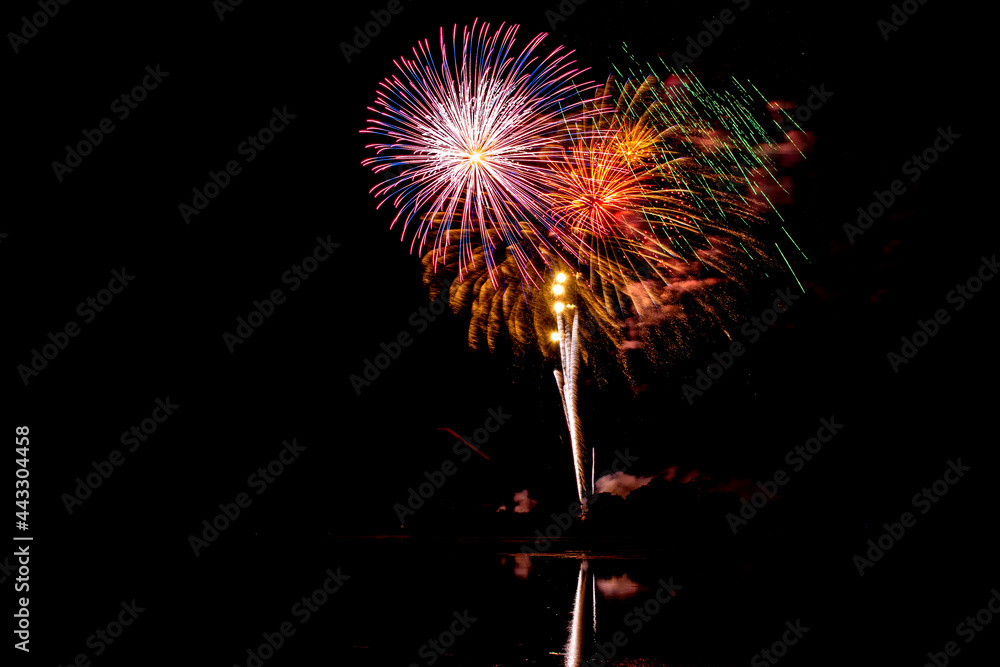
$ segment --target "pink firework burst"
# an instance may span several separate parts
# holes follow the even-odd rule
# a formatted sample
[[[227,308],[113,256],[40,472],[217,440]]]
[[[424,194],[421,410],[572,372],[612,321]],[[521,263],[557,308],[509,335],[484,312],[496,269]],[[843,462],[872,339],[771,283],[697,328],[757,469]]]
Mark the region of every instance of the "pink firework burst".
[[[443,260],[452,228],[459,230],[459,276],[473,260],[473,240],[488,244],[485,260],[492,281],[496,284],[493,254],[500,242],[515,256],[521,273],[532,283],[537,272],[535,243],[573,248],[573,244],[560,243],[564,231],[553,220],[544,201],[553,181],[548,158],[565,141],[574,123],[595,112],[585,109],[582,92],[594,86],[572,80],[581,72],[560,46],[544,57],[535,53],[546,34],[539,34],[518,51],[515,47],[516,24],[490,33],[489,24],[474,24],[458,37],[457,25],[453,28],[451,45],[446,44],[444,29],[440,30],[441,63],[436,62],[427,39],[413,49],[414,59],[402,58],[394,62],[400,73],[381,81],[372,112],[378,115],[362,133],[377,135],[387,141],[367,145],[377,153],[362,162],[376,173],[397,167],[397,173],[371,189],[381,205],[390,200],[397,211],[392,226],[403,220],[402,238],[415,226],[411,249],[422,253],[425,245],[431,245],[435,265]]]

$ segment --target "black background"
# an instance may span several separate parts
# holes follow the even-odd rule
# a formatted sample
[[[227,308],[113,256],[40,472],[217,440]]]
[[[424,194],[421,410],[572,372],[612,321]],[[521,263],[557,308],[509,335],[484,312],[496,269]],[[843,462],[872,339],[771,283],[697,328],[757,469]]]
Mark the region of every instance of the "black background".
[[[467,349],[465,320],[445,314],[358,396],[349,380],[428,303],[418,263],[368,192],[378,179],[361,165],[375,86],[417,41],[473,20],[520,23],[522,39],[549,30],[545,46],[565,45],[601,81],[628,45],[634,54],[670,56],[723,7],[738,14],[694,65],[707,76],[750,78],[767,98],[805,102],[813,85],[835,93],[806,124],[816,139],[786,224],[811,260],[798,274],[810,291],[714,389],[689,406],[679,388],[686,372],[657,379],[637,398],[619,384],[583,394],[589,440],[608,450],[627,445],[642,458],[634,472],[651,474],[673,465],[729,477],[761,479],[782,466],[784,453],[813,434],[821,417],[835,416],[846,428],[787,492],[796,507],[780,548],[769,553],[774,573],[827,620],[812,665],[835,659],[864,664],[914,664],[952,638],[955,623],[983,606],[997,577],[993,450],[997,284],[990,283],[897,375],[885,355],[945,303],[945,294],[996,252],[991,172],[982,170],[989,128],[972,125],[972,113],[991,104],[982,18],[952,3],[928,2],[886,41],[875,23],[893,11],[889,4],[751,3],[744,13],[722,1],[678,4],[587,1],[551,30],[544,3],[446,6],[411,2],[348,64],[339,46],[385,5],[245,2],[220,19],[211,3],[69,3],[8,60],[8,212],[0,229],[10,396],[4,422],[31,427],[32,663],[68,664],[123,600],[137,599],[149,612],[95,663],[234,664],[263,630],[273,630],[297,596],[320,584],[323,570],[347,562],[329,544],[333,536],[400,534],[394,504],[453,452],[442,427],[469,434],[498,405],[514,416],[486,446],[492,462],[448,483],[447,499],[483,505],[509,503],[514,492],[528,487],[543,509],[563,507],[574,492],[550,368],[512,369],[507,362]],[[331,602],[321,627],[310,628],[272,664],[339,663],[369,659],[350,647],[393,642],[380,615],[397,608],[355,579],[355,592]],[[859,578],[850,559],[958,456],[973,469],[869,575]],[[247,486],[247,475],[272,460],[291,437],[308,449],[214,544],[195,557],[187,538]],[[902,174],[902,163],[932,143],[940,126],[962,136],[853,246],[841,228]],[[118,438],[168,396],[181,407],[81,505],[68,515],[61,497],[120,445]],[[187,225],[177,208],[238,153],[236,146],[268,123],[276,106],[296,115],[284,131]],[[74,171],[57,180],[50,165],[111,113],[109,104],[157,65],[170,74]],[[26,386],[16,370],[57,331],[124,266],[136,279]],[[221,336],[277,287],[289,298],[231,355]],[[318,235],[341,245],[294,293],[281,283],[282,274],[312,252]],[[2,25],[14,31],[36,4],[8,4]],[[396,590],[418,617],[423,591]],[[765,288],[751,296],[749,311],[760,312],[772,299]],[[733,608],[752,615],[754,599],[733,599]],[[727,628],[719,626],[705,635],[723,643]]]

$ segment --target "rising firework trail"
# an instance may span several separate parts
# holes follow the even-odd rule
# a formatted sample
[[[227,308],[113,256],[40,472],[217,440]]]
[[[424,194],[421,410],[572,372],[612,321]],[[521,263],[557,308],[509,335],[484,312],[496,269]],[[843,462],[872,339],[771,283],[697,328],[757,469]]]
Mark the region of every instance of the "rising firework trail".
[[[555,306],[558,331],[551,336],[559,342],[561,367],[554,370],[558,390],[559,390],[570,439],[573,458],[578,498],[581,505],[581,511],[585,513],[585,505],[587,493],[585,457],[583,438],[582,425],[578,412],[578,395],[577,386],[580,356],[579,345],[579,313],[574,311],[571,328],[565,322],[565,311],[567,307],[562,301],[557,301]],[[565,274],[559,273],[552,291],[559,296],[564,290]]]

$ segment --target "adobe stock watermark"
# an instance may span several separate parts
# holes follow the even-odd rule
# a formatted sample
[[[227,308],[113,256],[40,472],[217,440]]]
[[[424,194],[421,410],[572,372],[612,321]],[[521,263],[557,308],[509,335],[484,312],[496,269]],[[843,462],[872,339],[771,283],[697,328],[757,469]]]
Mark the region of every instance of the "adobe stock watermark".
[[[641,605],[637,605],[623,617],[623,622],[631,631],[633,636],[642,631],[653,618],[657,615],[676,597],[677,593],[684,586],[673,583],[673,576],[669,580],[659,579],[659,588]],[[583,667],[603,667],[623,648],[629,643],[630,637],[624,632],[620,630],[613,633],[609,641],[596,643],[597,650],[588,660],[583,663]]]
[[[546,527],[544,531],[540,529],[535,530],[536,539],[532,543],[523,545],[520,551],[526,555],[545,553],[553,547],[553,540],[560,538],[574,523],[580,519],[583,508],[579,501],[572,501],[565,512],[558,514],[550,514],[553,522]],[[629,454],[629,449],[625,448],[624,452],[616,449],[615,457],[610,470],[606,470],[597,476],[598,479],[619,472],[626,472],[639,458]]]
[[[883,523],[885,531],[876,538],[867,540],[868,549],[861,555],[855,555],[852,560],[859,573],[863,578],[866,568],[871,567],[883,557],[904,535],[907,529],[913,528],[916,524],[917,517],[910,512],[903,512],[896,523]],[[957,483],[972,467],[962,465],[960,457],[954,461],[949,460],[942,477],[923,489],[912,497],[911,503],[915,509],[919,509],[921,515],[925,514],[948,493],[950,487]]]
[[[16,369],[25,386],[47,368],[69,344],[70,340],[81,334],[82,326],[76,320],[70,319],[61,330],[54,333],[50,332],[46,335],[49,341],[41,346],[41,351],[37,348],[31,348],[31,358],[27,364],[19,364]],[[83,324],[89,324],[113,302],[115,296],[121,294],[135,277],[127,272],[126,268],[111,271],[112,278],[108,282],[108,288],[99,290],[94,296],[88,297],[79,303],[75,311],[83,320]]]
[[[277,306],[283,305],[286,301],[287,297],[282,289],[276,288],[269,293],[269,298],[253,301],[253,307],[245,317],[241,316],[236,318],[236,326],[233,333],[226,331],[222,333],[222,339],[230,353],[234,353],[238,345],[244,344],[263,323],[275,313]],[[294,264],[281,275],[281,283],[289,286],[289,292],[294,292],[320,268],[321,263],[326,261],[341,244],[332,241],[329,234],[325,239],[321,237],[316,237],[316,247],[299,263]]]
[[[17,567],[11,563],[9,556],[5,556],[2,562],[0,562],[0,584],[4,584],[12,576],[17,573]]]
[[[404,349],[413,343],[414,339],[409,331],[403,330],[390,343],[381,342],[379,347],[382,351],[374,355],[374,361],[367,357],[363,360],[363,367],[359,374],[352,374],[348,378],[356,395],[360,395],[362,389],[370,386],[392,362],[400,357]],[[449,289],[453,279],[443,286],[439,295],[428,306],[424,306],[411,313],[407,320],[410,326],[416,329],[415,334],[422,333],[441,315],[448,309]]]
[[[87,637],[85,644],[87,648],[92,649],[94,657],[99,657],[123,635],[125,628],[130,627],[145,609],[138,606],[136,600],[132,599],[130,603],[124,601],[120,603],[121,611],[117,613],[116,617],[105,626],[97,629],[94,633]],[[91,667],[91,653],[81,652],[71,661],[64,666],[67,667]]]
[[[26,596],[15,599],[18,611],[12,616],[16,619],[14,633],[20,641],[14,644],[15,648],[26,653],[30,653],[31,620],[30,615],[30,598]],[[17,558],[18,563],[16,584],[14,586],[14,590],[21,593],[30,592],[31,564],[30,544],[25,543],[19,546],[13,555]],[[27,501],[23,501],[26,507]]]
[[[906,193],[906,186],[903,180],[895,179],[886,191],[873,191],[874,201],[864,207],[859,206],[856,224],[844,223],[843,228],[849,243],[854,243],[857,237],[862,235],[893,206],[897,198]],[[910,182],[916,182],[955,142],[961,136],[953,131],[950,125],[946,130],[940,126],[937,130],[938,136],[919,155],[915,154],[900,166],[904,175],[910,175]]]
[[[238,6],[242,4],[243,0],[213,0],[212,5],[213,9],[215,10],[220,22],[224,22],[227,13],[233,12]]]
[[[687,384],[682,385],[682,392],[689,405],[693,404],[695,398],[703,396],[726,371],[735,365],[735,360],[746,352],[746,344],[734,339],[722,353],[714,352],[712,356],[716,360],[705,369],[698,369],[695,376],[694,386]],[[792,287],[777,291],[772,306],[762,311],[760,315],[752,318],[740,327],[740,333],[747,338],[747,344],[753,344],[761,338],[777,320],[779,315],[785,313],[803,294],[792,294]]]
[[[367,22],[362,26],[358,25],[354,26],[352,39],[351,43],[341,42],[339,47],[347,63],[351,62],[352,57],[358,55],[365,48],[389,25],[393,17],[400,14],[404,8],[401,0],[390,0],[384,9],[372,10],[369,13],[373,20]]]
[[[226,162],[223,169],[217,172],[209,170],[208,179],[201,189],[197,187],[192,188],[193,195],[190,204],[182,202],[178,206],[178,210],[185,224],[190,224],[191,218],[200,215],[209,205],[231,183],[233,178],[242,173],[244,167],[237,158]],[[280,110],[276,107],[272,108],[272,116],[268,123],[254,134],[249,135],[236,147],[237,155],[244,158],[245,164],[250,164],[275,140],[276,136],[287,128],[291,120],[296,118],[298,114],[289,113],[285,105]]]
[[[203,528],[199,536],[193,534],[189,535],[188,541],[196,557],[220,536],[241,515],[242,511],[252,504],[253,499],[247,492],[239,492],[232,503],[221,503],[217,506],[221,512],[210,519],[202,520]],[[297,460],[306,447],[297,445],[297,439],[293,437],[290,443],[286,440],[282,442],[283,448],[277,457],[268,463],[266,467],[260,467],[246,479],[247,486],[259,496],[285,472],[286,468]]]
[[[39,30],[47,25],[50,19],[54,18],[60,11],[60,7],[69,4],[70,0],[38,0],[37,5],[41,11],[35,12],[29,16],[22,16],[19,32],[9,32],[7,36],[15,54],[18,54],[21,47],[28,44],[29,40],[38,35]]]
[[[790,621],[786,621],[785,625],[787,629],[783,633],[781,639],[775,641],[770,647],[755,654],[750,661],[751,667],[765,667],[776,664],[779,659],[787,655],[789,647],[796,645],[809,629],[802,625],[801,619],[797,619],[794,624]]]
[[[458,467],[452,459],[446,459],[437,470],[425,471],[424,476],[426,480],[415,487],[409,486],[406,504],[396,503],[393,507],[401,526],[405,525],[406,519],[422,507],[446,483],[448,478],[458,472]],[[474,448],[481,456],[488,457],[472,445],[473,440],[478,446],[484,444],[513,416],[504,412],[502,406],[490,408],[482,427],[476,429],[472,435],[455,441],[451,450],[466,464],[472,456]]]
[[[295,603],[291,608],[290,613],[298,622],[300,626],[304,625],[329,601],[330,597],[337,593],[351,577],[343,573],[338,566],[335,572],[331,567],[326,570],[326,578],[321,585]],[[256,647],[247,648],[245,664],[234,663],[233,667],[261,667],[276,654],[295,633],[297,629],[292,621],[283,621],[274,632],[263,632],[261,636],[264,641]]]
[[[905,0],[900,4],[891,4],[892,11],[889,16],[888,20],[880,19],[875,23],[883,37],[884,41],[888,41],[890,36],[897,31],[919,10],[921,5],[925,4],[928,0]]]
[[[787,120],[781,126],[782,131],[786,132],[790,131],[793,127],[798,128],[796,121],[800,123],[808,122],[812,117],[815,112],[822,108],[825,104],[835,93],[835,91],[828,91],[823,83],[818,88],[814,85],[809,88],[810,93],[805,102],[797,106],[791,113],[787,113],[782,108],[782,113]]]
[[[60,497],[69,515],[73,514],[74,508],[81,506],[101,486],[110,478],[117,468],[125,462],[124,453],[116,449],[111,451],[106,459],[99,462],[92,461],[91,466],[94,470],[82,478],[76,477],[76,485],[72,493],[65,493]],[[151,415],[121,434],[120,441],[123,445],[129,446],[128,453],[133,453],[158,430],[160,424],[164,423],[181,405],[172,402],[169,395],[163,399],[157,398]]]
[[[762,482],[758,481],[756,485],[760,490],[753,493],[749,499],[741,498],[739,514],[727,513],[725,518],[734,535],[744,526],[772,499],[777,495],[778,489],[790,481],[789,474],[783,469],[778,469],[769,480]],[[835,415],[821,420],[815,436],[807,439],[804,444],[798,445],[787,452],[784,459],[792,468],[792,472],[800,472],[808,461],[821,451],[823,445],[829,443],[844,426],[836,421]]]
[[[675,67],[684,67],[694,62],[694,59],[700,57],[723,33],[727,25],[733,24],[739,14],[730,9],[726,8],[718,11],[718,17],[702,21],[705,29],[692,36],[688,36],[686,41],[687,45],[683,54],[675,50],[671,56]],[[731,0],[732,4],[737,5],[740,12],[744,11],[751,5],[751,0]]]
[[[551,30],[555,31],[557,24],[565,20],[575,12],[576,8],[584,4],[587,0],[561,0],[558,5],[545,11],[544,16],[548,22]]]
[[[70,173],[82,164],[83,159],[93,153],[94,149],[102,143],[105,137],[113,132],[116,127],[111,117],[104,117],[93,130],[82,130],[83,138],[73,146],[65,145],[66,152],[62,162],[55,160],[51,165],[58,182],[62,183],[65,175]],[[147,97],[149,93],[156,89],[170,73],[162,71],[159,63],[154,68],[150,66],[145,67],[146,74],[138,84],[128,91],[115,98],[110,105],[110,111],[121,121],[125,120]]]
[[[433,665],[456,643],[458,638],[465,634],[477,619],[471,616],[468,609],[461,613],[453,612],[454,619],[446,630],[442,631],[438,636],[422,645],[418,650],[418,656],[423,659],[421,663],[410,663],[409,667],[419,667],[423,664],[429,666]]]
[[[938,334],[942,326],[951,321],[951,315],[946,308],[938,308],[927,321],[918,319],[915,331],[909,336],[902,336],[899,350],[887,352],[887,359],[894,373],[898,373],[903,365],[908,364],[929,341]],[[947,304],[954,304],[956,312],[961,310],[997,273],[1000,268],[994,253],[991,258],[981,257],[981,264],[976,273],[963,282],[959,283],[945,295]]]
[[[975,615],[968,616],[956,626],[955,633],[964,639],[966,644],[970,643],[976,638],[977,634],[981,632],[992,622],[994,615],[1000,615],[1000,592],[996,587],[990,590],[991,596],[987,601],[983,608],[979,609]],[[950,662],[950,658],[957,657],[962,650],[956,641],[947,641],[942,652],[927,652],[929,660],[923,667],[945,667]]]

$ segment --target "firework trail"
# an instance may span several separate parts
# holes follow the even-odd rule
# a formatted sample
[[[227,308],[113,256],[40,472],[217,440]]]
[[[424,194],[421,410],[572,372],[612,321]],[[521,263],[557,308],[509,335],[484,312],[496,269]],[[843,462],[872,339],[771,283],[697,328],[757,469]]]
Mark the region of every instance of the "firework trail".
[[[546,245],[561,240],[566,244],[566,231],[553,223],[545,207],[545,183],[549,182],[547,154],[568,132],[567,121],[578,122],[586,113],[581,93],[588,88],[571,80],[580,73],[559,46],[544,58],[535,53],[546,34],[539,34],[519,50],[515,47],[516,25],[490,32],[488,24],[474,24],[459,35],[455,25],[449,46],[442,27],[439,38],[441,64],[437,63],[427,39],[413,49],[414,59],[402,58],[394,62],[400,73],[382,81],[372,112],[378,115],[362,133],[374,134],[388,141],[365,146],[376,150],[376,156],[362,161],[377,173],[396,166],[402,170],[372,189],[381,206],[389,200],[398,211],[392,226],[402,220],[402,236],[415,226],[411,247],[421,253],[428,244],[436,265],[453,239],[448,231],[458,229],[458,271],[462,279],[473,260],[473,238],[487,245],[483,256],[492,285],[498,285],[493,254],[501,244],[510,252],[520,272],[530,280],[536,273],[535,243]],[[524,243],[526,223],[535,230],[532,243]]]
[[[578,413],[577,390],[577,383],[579,372],[579,314],[574,312],[572,327],[567,327],[564,322],[563,312],[557,313],[558,330],[557,335],[560,349],[561,369],[555,369],[554,373],[560,394],[571,443],[578,496],[581,508],[585,507],[587,495],[585,453],[581,420]]]

